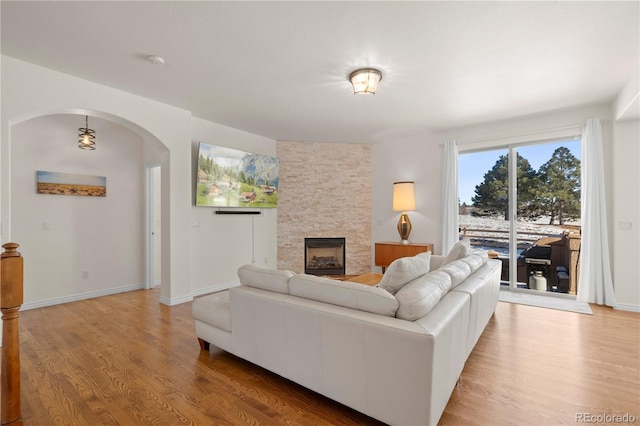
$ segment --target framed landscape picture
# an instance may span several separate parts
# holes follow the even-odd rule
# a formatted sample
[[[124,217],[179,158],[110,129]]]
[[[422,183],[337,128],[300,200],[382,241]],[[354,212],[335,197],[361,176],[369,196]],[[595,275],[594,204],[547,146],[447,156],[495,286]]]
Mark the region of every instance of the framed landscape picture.
[[[37,194],[65,195],[106,197],[106,177],[76,174],[61,173],[46,171],[37,171]]]
[[[277,207],[278,197],[279,163],[277,158],[204,143],[199,143],[198,168],[196,178],[196,206],[272,208]]]

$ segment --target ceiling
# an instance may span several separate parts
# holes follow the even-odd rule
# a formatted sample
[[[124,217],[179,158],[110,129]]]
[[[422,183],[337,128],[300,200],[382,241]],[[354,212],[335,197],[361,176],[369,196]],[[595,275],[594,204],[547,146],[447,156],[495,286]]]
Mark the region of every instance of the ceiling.
[[[328,142],[373,142],[393,139],[398,135],[417,134],[577,106],[610,103],[631,78],[638,78],[640,43],[638,2],[452,2],[310,2],[221,2],[141,1],[117,2],[1,1],[1,45],[3,54],[189,110],[194,116],[273,139]],[[354,95],[346,76],[360,67],[376,67],[384,74],[376,95]],[[146,59],[148,55],[161,55],[166,65],[155,66]]]

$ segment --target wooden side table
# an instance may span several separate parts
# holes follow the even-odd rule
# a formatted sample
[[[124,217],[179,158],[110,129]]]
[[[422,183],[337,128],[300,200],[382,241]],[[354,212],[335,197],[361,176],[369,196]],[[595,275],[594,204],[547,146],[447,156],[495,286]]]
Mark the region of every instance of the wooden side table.
[[[377,242],[375,245],[375,265],[381,267],[383,274],[387,267],[395,260],[402,257],[407,257],[414,256],[420,253],[431,251],[433,254],[434,247],[433,243],[415,243],[403,244],[400,242]]]

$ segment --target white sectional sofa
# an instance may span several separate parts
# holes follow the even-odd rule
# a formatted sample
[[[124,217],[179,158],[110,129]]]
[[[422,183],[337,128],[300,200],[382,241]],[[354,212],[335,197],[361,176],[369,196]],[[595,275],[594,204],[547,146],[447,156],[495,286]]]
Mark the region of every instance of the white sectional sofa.
[[[486,252],[464,253],[458,260],[428,254],[421,258],[399,260],[396,269],[391,264],[379,287],[276,270],[268,270],[249,265],[240,267],[238,272],[241,285],[226,291],[202,297],[192,302],[196,334],[204,350],[214,345],[385,423],[401,425],[436,425],[445,408],[468,357],[494,311],[498,300],[501,262],[487,259]],[[394,295],[385,289],[394,276],[396,280],[409,279]]]

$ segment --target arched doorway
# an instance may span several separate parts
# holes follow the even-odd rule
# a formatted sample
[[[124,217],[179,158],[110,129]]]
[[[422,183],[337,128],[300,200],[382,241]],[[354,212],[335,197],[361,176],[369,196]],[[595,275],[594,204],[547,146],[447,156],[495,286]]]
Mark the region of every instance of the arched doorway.
[[[148,282],[145,264],[147,248],[144,243],[146,236],[144,200],[146,189],[144,183],[145,166],[147,162],[161,163],[163,155],[167,150],[159,140],[136,125],[120,118],[92,111],[67,110],[57,114],[36,114],[11,125],[11,181],[9,198],[11,207],[9,220],[3,220],[9,228],[11,239],[19,242],[30,261],[25,263],[25,309],[32,308],[141,288]],[[43,169],[60,173],[107,176],[107,196],[102,198],[64,196],[37,194],[34,185],[36,171]],[[89,115],[89,125],[96,131],[97,151],[84,151],[77,148],[78,127],[84,127],[84,115]]]

